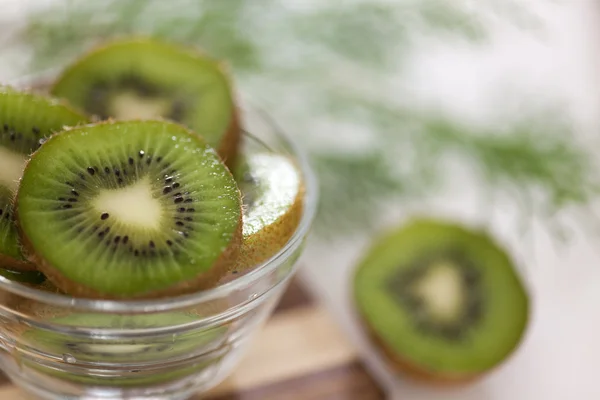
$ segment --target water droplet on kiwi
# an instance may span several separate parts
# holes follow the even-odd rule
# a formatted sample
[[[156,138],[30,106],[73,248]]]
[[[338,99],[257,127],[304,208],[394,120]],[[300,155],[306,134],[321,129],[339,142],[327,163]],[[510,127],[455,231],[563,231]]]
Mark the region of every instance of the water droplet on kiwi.
[[[66,353],[62,355],[62,359],[67,363],[72,364],[77,362],[76,358],[71,354],[70,353]]]

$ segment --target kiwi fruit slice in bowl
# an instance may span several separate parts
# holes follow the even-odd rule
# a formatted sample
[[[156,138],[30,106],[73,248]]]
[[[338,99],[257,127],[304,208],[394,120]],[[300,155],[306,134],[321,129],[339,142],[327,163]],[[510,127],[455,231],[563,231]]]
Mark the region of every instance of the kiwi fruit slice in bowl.
[[[355,304],[363,326],[386,356],[392,367],[415,378],[441,383],[459,383],[474,379],[501,363],[517,348],[527,327],[530,307],[528,294],[508,255],[487,233],[472,230],[450,222],[424,218],[415,218],[404,226],[389,233],[375,242],[356,270],[353,288]]]
[[[240,159],[233,173],[242,193],[243,205],[243,240],[238,259],[229,272],[220,282],[230,281],[264,262],[284,247],[298,227],[303,212],[304,186],[300,170],[290,158],[283,154],[263,151],[250,153]]]
[[[0,267],[5,267],[11,270],[35,270],[35,265],[31,263],[23,256],[14,220],[14,197],[26,162],[29,157],[41,144],[47,137],[67,126],[72,126],[87,122],[87,117],[65,103],[51,98],[22,91],[6,86],[0,86]]]
[[[37,266],[58,288],[75,297],[114,299],[150,298],[190,293],[210,286],[219,279],[237,257],[241,240],[241,195],[233,177],[214,150],[202,138],[173,122],[147,120],[107,122],[77,127],[53,136],[32,156],[25,169],[16,200],[17,224],[25,247]]]
[[[56,80],[50,91],[53,95],[64,98],[92,114],[104,119],[144,119],[161,117],[182,123],[201,136],[229,163],[233,161],[237,153],[240,139],[240,130],[231,85],[222,64],[192,48],[148,38],[127,38],[107,43],[84,55],[67,68]]]
[[[189,329],[180,334],[164,333],[147,333],[157,329],[192,324],[202,316],[183,311],[154,314],[132,315],[89,313],[73,313],[46,319],[44,323],[57,324],[64,327],[75,327],[79,329],[96,330],[99,335],[109,330],[117,332],[128,332],[128,337],[108,338],[95,338],[90,334],[74,335],[66,335],[56,330],[49,330],[38,327],[33,327],[23,332],[20,341],[21,351],[28,347],[34,348],[38,357],[42,354],[49,362],[27,362],[27,356],[23,360],[23,364],[60,379],[76,383],[98,386],[117,386],[122,387],[155,385],[194,374],[217,362],[228,349],[225,342],[227,329],[224,325],[211,328]],[[53,363],[68,364],[70,368],[58,367],[52,368]]]

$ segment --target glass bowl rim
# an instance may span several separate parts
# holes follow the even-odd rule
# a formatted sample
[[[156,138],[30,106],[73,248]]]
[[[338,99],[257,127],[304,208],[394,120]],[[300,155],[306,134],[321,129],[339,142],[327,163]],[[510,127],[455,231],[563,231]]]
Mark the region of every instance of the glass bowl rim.
[[[243,103],[248,104],[242,109],[260,114],[260,118],[273,130],[274,134],[289,150],[290,154],[298,164],[305,183],[304,207],[298,227],[285,246],[267,260],[240,277],[217,287],[191,294],[151,299],[129,300],[104,300],[73,297],[66,295],[47,292],[15,282],[0,276],[0,289],[25,298],[56,307],[73,308],[84,311],[103,312],[138,313],[164,312],[197,305],[223,297],[228,293],[257,281],[274,270],[289,258],[301,245],[310,229],[316,214],[318,203],[318,188],[317,179],[311,166],[306,152],[299,147],[294,139],[278,125],[272,117],[253,101],[249,101],[244,98]],[[8,83],[12,86],[27,89],[31,82],[53,76],[56,72],[52,70],[45,73],[23,77]],[[243,136],[247,136],[247,132],[243,131]]]

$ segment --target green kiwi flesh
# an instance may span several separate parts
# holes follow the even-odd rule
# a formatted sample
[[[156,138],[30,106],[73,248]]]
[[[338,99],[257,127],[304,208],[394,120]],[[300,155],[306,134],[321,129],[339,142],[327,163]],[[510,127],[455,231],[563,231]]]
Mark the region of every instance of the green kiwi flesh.
[[[86,365],[81,374],[77,373],[77,368],[69,373],[37,363],[28,363],[31,367],[68,381],[101,386],[125,386],[154,385],[196,373],[217,361],[219,357],[176,368],[168,367],[161,369],[169,361],[185,359],[193,355],[207,355],[221,348],[225,339],[226,327],[191,330],[179,335],[167,334],[116,339],[96,339],[85,336],[69,336],[39,328],[32,328],[23,333],[23,343],[31,343],[39,351],[68,359],[72,367],[82,363]],[[185,312],[171,312],[158,314],[134,315],[78,313],[52,318],[47,322],[64,326],[118,330],[126,330],[130,333],[135,330],[144,330],[189,324],[198,320],[201,316]],[[123,370],[123,363],[131,365],[131,370]]]
[[[238,259],[236,263],[224,280],[231,280],[267,260],[285,246],[297,228],[302,214],[303,208],[304,185],[300,171],[292,161],[284,155],[265,152],[247,154],[236,166],[233,173],[242,193],[243,203],[243,240]]]
[[[113,41],[85,55],[69,67],[58,78],[51,90],[55,96],[66,98],[72,103],[101,118],[128,119],[143,119],[161,117],[182,123],[204,138],[226,160],[234,159],[240,137],[232,91],[227,77],[219,63],[192,49],[152,39],[137,38]]]
[[[134,298],[166,296],[192,292],[209,286],[220,278],[237,256],[241,239],[241,196],[233,177],[214,150],[199,137],[177,124],[164,121],[122,121],[87,125],[66,131],[52,137],[34,154],[25,169],[17,197],[17,222],[23,241],[41,271],[60,289],[73,296],[97,298]]]
[[[73,126],[87,121],[85,116],[57,100],[30,93],[18,91],[9,87],[0,86],[0,267],[6,267],[12,269],[31,270],[36,269],[34,265],[28,262],[22,254],[14,222],[13,209],[14,196],[27,159],[41,144],[45,138],[67,126]]]
[[[354,295],[359,314],[369,331],[399,369],[421,378],[445,381],[466,380],[485,372],[503,361],[519,344],[528,323],[529,307],[528,295],[508,255],[487,234],[470,230],[448,222],[425,219],[416,219],[375,242],[356,270],[354,282]]]

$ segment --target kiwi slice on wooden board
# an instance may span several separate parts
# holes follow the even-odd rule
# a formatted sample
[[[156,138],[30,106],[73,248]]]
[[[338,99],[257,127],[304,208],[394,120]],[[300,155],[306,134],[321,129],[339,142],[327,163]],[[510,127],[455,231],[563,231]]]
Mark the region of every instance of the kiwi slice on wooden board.
[[[71,126],[87,122],[86,117],[63,102],[51,98],[20,91],[6,86],[0,86],[0,267],[4,267],[14,270],[35,270],[35,265],[27,261],[22,255],[17,233],[14,222],[13,209],[13,200],[27,159],[41,144],[45,138],[67,126]]]
[[[73,382],[103,386],[122,386],[155,385],[197,373],[217,360],[211,359],[190,362],[188,366],[180,361],[197,355],[201,355],[222,351],[228,327],[220,327],[191,330],[175,336],[171,333],[149,337],[137,336],[114,339],[95,339],[91,337],[66,335],[40,328],[31,328],[22,333],[21,344],[29,343],[41,352],[62,357],[70,366],[73,371],[67,372],[37,363],[28,363],[28,365],[58,378]],[[157,314],[135,315],[76,313],[48,318],[48,323],[87,328],[126,330],[130,333],[135,330],[143,330],[189,324],[198,320],[201,316],[188,312],[170,312]],[[164,366],[170,362],[179,362],[180,367]],[[123,368],[123,363],[132,365],[130,370]],[[137,369],[136,364],[146,366],[143,370]],[[86,366],[79,374],[77,366]]]
[[[298,227],[303,211],[304,185],[300,171],[291,159],[283,155],[265,152],[247,154],[236,166],[233,173],[242,193],[243,205],[243,238],[240,254],[237,261],[220,283],[232,280],[268,259],[284,247]]]
[[[147,38],[130,38],[110,42],[84,55],[64,71],[51,88],[51,94],[68,99],[72,103],[101,118],[128,119],[142,119],[161,117],[182,123],[201,136],[232,166],[241,136],[231,83],[221,64],[192,48]]]
[[[157,297],[187,293],[205,288],[217,281],[237,257],[241,240],[241,194],[233,177],[214,150],[200,137],[171,121],[134,121],[106,122],[78,127],[53,136],[32,156],[25,169],[16,200],[17,222],[23,243],[40,270],[60,289],[74,296],[96,298],[128,298]]]
[[[354,297],[360,318],[376,343],[388,357],[393,367],[414,377],[440,383],[453,383],[471,380],[491,369],[507,358],[520,343],[529,319],[529,296],[507,253],[485,233],[468,229],[449,222],[422,218],[414,220],[376,241],[356,270],[354,281]]]

